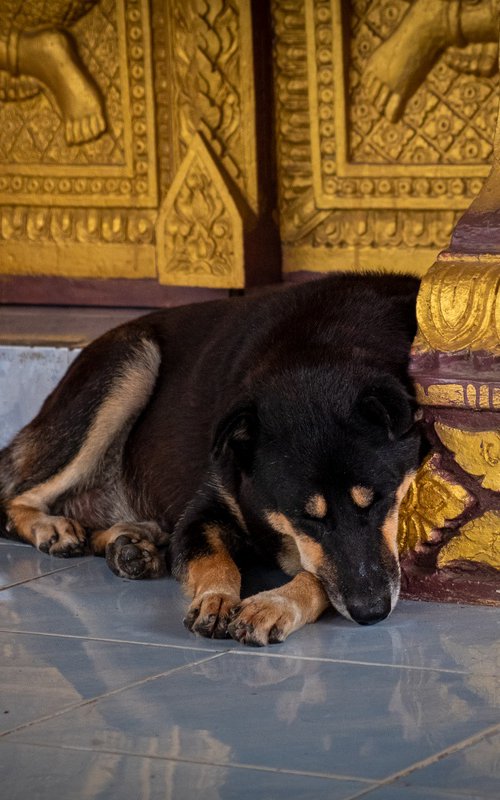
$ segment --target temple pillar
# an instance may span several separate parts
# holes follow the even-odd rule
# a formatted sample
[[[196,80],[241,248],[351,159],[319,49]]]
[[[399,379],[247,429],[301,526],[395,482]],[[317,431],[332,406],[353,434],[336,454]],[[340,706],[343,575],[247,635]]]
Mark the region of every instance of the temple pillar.
[[[455,226],[449,247],[442,252],[423,280],[418,302],[418,334],[413,348],[411,368],[432,451],[419,472],[403,508],[400,533],[403,558],[404,591],[407,596],[500,604],[500,118],[497,122],[491,171],[477,197]]]

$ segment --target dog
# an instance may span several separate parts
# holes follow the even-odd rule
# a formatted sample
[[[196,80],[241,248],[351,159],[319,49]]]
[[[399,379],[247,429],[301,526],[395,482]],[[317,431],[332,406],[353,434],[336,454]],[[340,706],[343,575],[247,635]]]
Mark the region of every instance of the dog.
[[[184,621],[189,630],[206,637],[235,639],[244,644],[261,645],[279,642],[306,623],[315,621],[330,604],[346,617],[365,626],[385,619],[397,603],[400,583],[397,542],[398,509],[421,458],[423,445],[408,369],[410,347],[416,331],[415,308],[419,282],[415,277],[367,273],[333,275],[277,291],[157,311],[109,331],[83,349],[36,416],[0,454],[0,505],[4,536],[16,537],[53,556],[102,555],[116,575],[133,579],[162,576],[169,569],[181,582],[191,601]],[[249,561],[277,565],[293,578],[282,586],[240,600],[241,570]]]

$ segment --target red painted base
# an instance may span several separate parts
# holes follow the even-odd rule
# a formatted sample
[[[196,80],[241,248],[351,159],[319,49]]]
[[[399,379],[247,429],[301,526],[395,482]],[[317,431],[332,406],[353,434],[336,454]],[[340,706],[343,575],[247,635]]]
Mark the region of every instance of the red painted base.
[[[470,562],[457,562],[453,568],[449,567],[439,570],[426,570],[416,565],[410,560],[403,560],[401,565],[402,569],[402,581],[401,596],[406,599],[500,606],[500,593],[498,571],[485,565],[471,566]]]

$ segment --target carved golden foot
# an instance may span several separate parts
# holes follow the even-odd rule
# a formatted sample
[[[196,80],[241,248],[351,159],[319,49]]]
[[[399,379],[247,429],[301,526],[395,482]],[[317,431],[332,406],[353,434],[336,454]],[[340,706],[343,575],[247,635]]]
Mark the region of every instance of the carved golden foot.
[[[368,63],[365,75],[367,92],[380,113],[384,113],[390,121],[395,122],[401,117],[408,100],[421,84],[430,70],[440,51],[452,44],[456,44],[450,30],[447,8],[449,4],[432,0],[418,0],[411,7],[396,30],[373,54]]]
[[[48,88],[62,113],[65,123],[65,136],[68,145],[79,144],[98,138],[106,129],[103,106],[98,88],[80,60],[72,39],[67,33],[53,28],[39,31],[20,34],[18,46],[18,67],[20,72],[34,77]]]

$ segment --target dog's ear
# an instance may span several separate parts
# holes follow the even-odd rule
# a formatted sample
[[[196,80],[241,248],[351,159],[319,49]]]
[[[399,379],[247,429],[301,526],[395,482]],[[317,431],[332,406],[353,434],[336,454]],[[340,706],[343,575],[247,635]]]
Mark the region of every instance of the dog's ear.
[[[392,376],[388,375],[382,379],[366,387],[360,394],[355,405],[355,413],[357,418],[370,423],[383,433],[392,441],[400,438],[412,427],[414,419],[414,402],[401,383]]]
[[[248,471],[251,466],[258,426],[257,410],[255,404],[248,402],[237,405],[222,418],[216,428],[211,451],[213,460],[217,460],[228,454],[232,454],[240,468]]]

